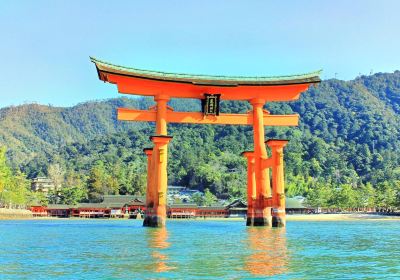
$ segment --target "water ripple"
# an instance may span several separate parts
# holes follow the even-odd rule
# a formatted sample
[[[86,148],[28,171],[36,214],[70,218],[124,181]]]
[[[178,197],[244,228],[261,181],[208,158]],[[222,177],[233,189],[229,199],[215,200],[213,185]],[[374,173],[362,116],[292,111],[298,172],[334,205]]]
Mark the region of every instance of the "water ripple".
[[[335,222],[289,222],[286,229],[253,228],[245,227],[243,221],[168,221],[168,227],[163,229],[142,228],[141,221],[131,220],[35,220],[31,221],[0,221],[0,279],[176,279],[364,279],[400,279],[400,222],[389,221]]]

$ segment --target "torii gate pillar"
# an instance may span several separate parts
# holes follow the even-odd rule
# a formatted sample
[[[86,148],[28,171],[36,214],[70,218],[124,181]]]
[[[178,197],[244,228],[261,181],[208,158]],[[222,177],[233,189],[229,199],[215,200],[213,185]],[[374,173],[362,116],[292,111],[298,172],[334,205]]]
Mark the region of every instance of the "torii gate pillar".
[[[265,142],[271,148],[272,152],[271,158],[272,164],[272,207],[273,205],[272,214],[272,227],[283,227],[286,225],[285,204],[284,181],[284,173],[283,150],[284,146],[289,142],[286,140],[278,140],[272,139]]]
[[[254,144],[254,163],[256,183],[256,199],[253,207],[254,211],[253,222],[254,226],[272,226],[271,208],[266,201],[271,197],[271,191],[269,173],[268,167],[263,163],[268,157],[265,145],[263,116],[264,114],[263,107],[265,103],[264,99],[255,98],[256,99],[249,100],[253,108],[253,122]]]
[[[254,152],[252,151],[246,151],[241,154],[247,158],[247,213],[247,217],[246,226],[250,226],[254,225],[254,207],[256,200],[257,195],[256,190],[255,166]]]
[[[172,136],[160,135],[150,137],[154,144],[153,152],[151,162],[153,174],[150,177],[150,184],[147,190],[151,199],[147,206],[145,218],[143,222],[143,226],[156,227],[161,227],[165,226],[166,216],[166,208],[167,176],[167,148],[168,144],[172,138]]]
[[[147,176],[146,195],[146,209],[153,208],[154,202],[154,195],[152,192],[152,187],[151,189],[152,183],[152,174],[153,176],[152,167],[152,160],[153,148],[146,148],[143,150],[147,157]],[[148,211],[147,209],[146,212]]]
[[[156,227],[161,227],[165,226],[167,197],[166,198],[167,188],[167,162],[168,144],[172,138],[171,136],[167,136],[167,103],[169,99],[169,96],[162,95],[158,95],[153,99],[157,102],[156,107],[156,135],[149,137],[154,144],[152,152],[148,151],[146,153],[148,156],[148,162],[146,202],[146,209],[145,218],[143,222],[143,226]]]

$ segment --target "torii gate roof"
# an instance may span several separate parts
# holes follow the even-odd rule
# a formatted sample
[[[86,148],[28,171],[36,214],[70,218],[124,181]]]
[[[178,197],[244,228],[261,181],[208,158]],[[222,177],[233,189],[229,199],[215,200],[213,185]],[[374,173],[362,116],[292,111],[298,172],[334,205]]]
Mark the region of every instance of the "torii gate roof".
[[[152,95],[165,94],[171,97],[186,98],[203,98],[204,93],[221,94],[221,99],[230,100],[247,100],[255,98],[262,98],[268,101],[285,101],[298,99],[300,93],[306,90],[310,84],[319,83],[320,79],[321,70],[305,74],[281,76],[257,76],[253,77],[241,76],[225,76],[197,75],[177,73],[171,73],[138,69],[116,65],[90,57],[91,61],[95,64],[98,74],[100,80],[112,83],[117,84],[119,92],[128,94],[143,95]]]

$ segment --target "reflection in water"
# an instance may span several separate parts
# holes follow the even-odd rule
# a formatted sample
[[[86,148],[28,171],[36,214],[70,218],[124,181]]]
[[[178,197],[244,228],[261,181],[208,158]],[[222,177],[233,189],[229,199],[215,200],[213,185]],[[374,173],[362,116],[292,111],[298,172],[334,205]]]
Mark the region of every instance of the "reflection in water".
[[[249,227],[247,230],[247,241],[250,254],[245,260],[244,269],[254,275],[260,275],[269,276],[286,273],[288,269],[288,257],[286,241],[286,235],[285,228],[279,228],[275,229],[263,227]]]
[[[164,272],[176,269],[176,267],[170,266],[167,263],[169,258],[164,249],[170,248],[170,243],[167,241],[168,237],[168,232],[166,228],[162,228],[149,229],[147,236],[148,238],[148,247],[152,249],[151,255],[154,262],[154,265],[151,266],[151,270],[155,272]]]

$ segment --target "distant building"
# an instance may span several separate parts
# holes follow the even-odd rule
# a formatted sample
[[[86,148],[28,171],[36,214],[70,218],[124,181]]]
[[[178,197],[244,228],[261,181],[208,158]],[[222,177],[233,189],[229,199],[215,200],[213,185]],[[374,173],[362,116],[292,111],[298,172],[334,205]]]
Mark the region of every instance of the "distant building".
[[[227,211],[228,209],[229,217],[246,217],[247,215],[247,204],[243,202],[239,199],[237,199],[235,200],[226,206]]]
[[[290,198],[288,197],[287,196],[285,205],[287,215],[288,214],[306,214],[311,213],[315,211],[315,209],[307,205],[304,197],[300,196]]]
[[[32,203],[30,207],[30,209],[33,215],[33,217],[43,217],[48,215],[48,211],[47,207],[39,203]]]
[[[70,216],[71,210],[69,205],[61,204],[51,204],[47,206],[47,215],[53,217],[59,217],[66,218]]]
[[[37,204],[31,205],[31,210],[35,216],[73,217],[90,218],[107,218],[112,217],[121,218],[126,215],[130,216],[134,214],[141,213],[145,210],[145,197],[141,196],[127,195],[103,195],[103,201],[99,203],[81,203],[74,205],[51,204],[47,206],[41,206]]]
[[[167,214],[168,218],[195,218],[196,216],[196,212],[198,208],[196,204],[189,204],[186,203],[182,204],[173,204],[168,206],[167,210]]]
[[[54,182],[50,179],[46,177],[35,177],[37,178],[33,178],[31,182],[31,190],[36,192],[40,192],[47,193],[50,191],[55,189],[55,187]]]
[[[136,218],[139,213],[142,214],[146,209],[146,202],[144,196],[128,195],[104,195],[102,202],[96,203],[81,203],[74,205],[51,204],[47,206],[36,204],[31,204],[31,210],[34,216],[74,217],[89,218],[102,218],[119,217],[117,218],[129,217]],[[168,218],[197,218],[195,217],[206,218],[246,217],[247,213],[247,204],[238,199],[227,205],[218,204],[209,206],[200,206],[190,203],[172,203],[167,206],[167,212]],[[292,198],[286,198],[286,210],[287,214],[304,214],[311,213],[316,210],[306,205],[304,197],[294,197]]]
[[[221,205],[213,205],[211,206],[202,206],[198,207],[198,212],[197,210],[196,216],[204,218],[208,217],[213,218],[224,218],[230,216],[226,207]]]
[[[131,195],[104,195],[102,203],[106,205],[111,209],[110,216],[123,216],[121,215],[137,212],[143,212],[146,207],[145,203],[147,199],[143,196]]]

